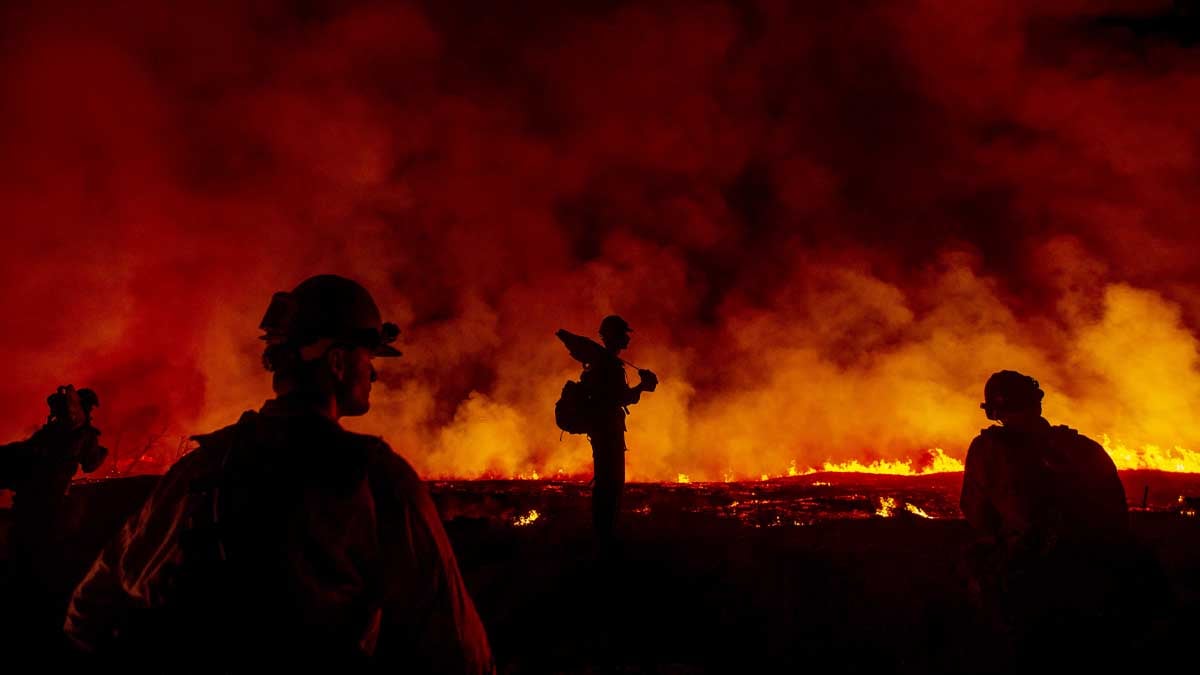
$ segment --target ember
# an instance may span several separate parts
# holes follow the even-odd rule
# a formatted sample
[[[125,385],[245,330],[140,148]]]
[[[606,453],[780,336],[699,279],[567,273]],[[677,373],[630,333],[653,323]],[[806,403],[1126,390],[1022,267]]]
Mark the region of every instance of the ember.
[[[532,508],[527,514],[517,517],[513,522],[514,526],[520,527],[529,525],[538,520],[541,516],[538,510]]]

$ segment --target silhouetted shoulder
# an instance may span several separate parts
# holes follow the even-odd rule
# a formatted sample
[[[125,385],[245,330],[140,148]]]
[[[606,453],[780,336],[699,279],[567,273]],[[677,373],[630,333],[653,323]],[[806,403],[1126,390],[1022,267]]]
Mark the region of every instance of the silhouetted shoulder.
[[[1102,455],[1107,457],[1107,453],[1099,443],[1073,428],[1063,425],[1051,427],[1055,444],[1060,447],[1069,448],[1075,452],[1084,452],[1098,456]]]
[[[218,472],[224,460],[226,449],[232,445],[236,423],[205,434],[194,435],[190,438],[198,445],[173,464],[164,476],[161,483],[169,485],[177,482],[181,479],[186,479]]]
[[[407,461],[397,453],[380,437],[352,433],[354,443],[360,443],[366,453],[369,470],[375,481],[387,483],[396,494],[409,494],[425,491],[424,484],[417,473]]]
[[[1102,449],[1099,443],[1081,433],[1075,429],[1065,425],[1057,425],[1052,427],[1054,433],[1058,439],[1071,443],[1082,445],[1092,446]]]
[[[1004,444],[1005,439],[1002,427],[996,426],[991,426],[980,430],[980,432],[972,441],[968,448],[968,460],[974,454],[976,461],[982,461],[983,456],[990,456],[995,452],[995,448],[1000,447]]]
[[[249,410],[244,412],[235,423],[205,434],[197,434],[190,437],[192,441],[197,442],[197,447],[187,454],[185,458],[195,455],[204,456],[223,454],[224,450],[232,447],[239,432],[239,427],[254,423],[260,414],[253,410]]]
[[[1073,460],[1106,472],[1115,472],[1115,464],[1101,444],[1072,428],[1064,425],[1053,426],[1054,444],[1063,452],[1067,452]]]
[[[235,433],[237,425],[255,413],[248,411],[240,418],[238,423],[229,425],[208,433],[202,434],[198,434],[191,436],[191,440],[195,441],[198,445],[189,455],[204,447],[212,447],[215,445],[222,445],[232,440]]]
[[[983,439],[990,443],[1003,443],[1006,439],[1006,431],[1003,426],[994,425],[981,429],[978,439]]]

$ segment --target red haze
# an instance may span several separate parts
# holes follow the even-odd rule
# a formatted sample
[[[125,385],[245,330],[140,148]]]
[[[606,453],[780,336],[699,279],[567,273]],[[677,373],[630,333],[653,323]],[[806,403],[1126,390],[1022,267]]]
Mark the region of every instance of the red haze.
[[[910,2],[859,3],[713,2],[467,3],[195,3],[190,9],[159,3],[11,3],[0,12],[0,212],[5,232],[0,265],[8,374],[0,385],[3,438],[20,437],[40,422],[46,394],[62,382],[98,389],[101,424],[123,467],[150,444],[148,467],[174,457],[180,436],[224,425],[270,393],[254,329],[271,294],[315,272],[335,271],[361,279],[404,330],[403,360],[383,363],[374,413],[353,426],[383,434],[429,476],[585,472],[590,459],[580,438],[559,439],[550,411],[562,381],[576,372],[552,331],[590,332],[603,314],[618,310],[636,326],[631,359],[655,368],[664,383],[631,417],[630,475],[635,479],[753,477],[835,461],[912,457],[935,445],[958,457],[983,420],[976,406],[986,374],[1005,367],[1031,371],[1048,390],[1047,415],[1131,446],[1200,447],[1196,330],[1200,301],[1196,230],[1200,51],[1123,19],[1166,11],[1167,2]]]

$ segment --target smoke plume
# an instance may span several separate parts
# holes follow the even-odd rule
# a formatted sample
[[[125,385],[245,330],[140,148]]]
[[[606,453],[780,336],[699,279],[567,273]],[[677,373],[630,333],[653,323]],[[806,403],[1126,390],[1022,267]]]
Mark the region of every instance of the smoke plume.
[[[1200,119],[1200,50],[1145,19],[1171,12],[1169,2],[1002,0],[826,3],[654,1],[472,3],[461,1],[407,4],[330,2],[10,3],[0,10],[0,212],[5,234],[0,256],[7,376],[0,380],[0,438],[16,439],[41,422],[46,394],[68,382],[98,390],[98,421],[119,468],[158,469],[177,457],[180,437],[224,426],[271,394],[255,329],[272,293],[319,272],[344,273],[371,288],[386,317],[401,324],[403,359],[380,361],[372,412],[349,427],[382,435],[427,477],[583,474],[591,469],[586,440],[559,436],[551,411],[563,382],[580,370],[552,334],[559,328],[593,335],[601,316],[618,312],[635,327],[629,360],[657,371],[662,385],[631,410],[628,461],[632,479],[759,477],[836,462],[919,458],[934,446],[959,459],[985,420],[978,406],[986,376],[1005,367],[1032,374],[1044,385],[1047,417],[1146,455],[1145,446],[1200,448],[1198,187],[1196,119]]]

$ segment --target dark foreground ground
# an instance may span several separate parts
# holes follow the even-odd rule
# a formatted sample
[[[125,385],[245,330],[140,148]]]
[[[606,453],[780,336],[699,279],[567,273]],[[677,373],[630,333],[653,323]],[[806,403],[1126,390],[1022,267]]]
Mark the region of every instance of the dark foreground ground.
[[[593,549],[585,485],[500,482],[442,483],[432,486],[465,577],[485,623],[502,673],[572,672],[673,673],[746,672],[997,672],[1003,657],[969,606],[961,557],[970,536],[953,507],[960,475],[915,479],[833,476],[760,484],[699,486],[631,485],[624,516],[624,547],[613,560],[600,560]],[[1179,494],[1195,494],[1200,477],[1124,474],[1133,504],[1139,505],[1144,485],[1152,485],[1151,510],[1132,512],[1134,531],[1166,572],[1177,602],[1141,639],[1115,626],[1110,637],[1088,646],[1095,654],[1130,657],[1129,672],[1151,672],[1170,662],[1190,670],[1200,621],[1200,519],[1172,507]],[[154,481],[145,477],[78,486],[73,495],[83,527],[63,554],[63,588]],[[915,516],[908,504],[935,518]]]

